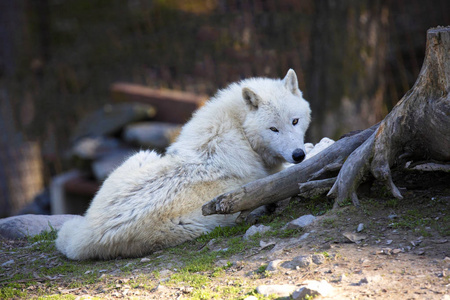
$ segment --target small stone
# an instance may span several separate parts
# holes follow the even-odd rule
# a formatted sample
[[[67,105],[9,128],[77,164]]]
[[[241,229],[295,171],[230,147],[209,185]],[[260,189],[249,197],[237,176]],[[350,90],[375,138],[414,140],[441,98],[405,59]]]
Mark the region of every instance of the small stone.
[[[414,251],[415,254],[420,255],[424,255],[425,254],[425,250],[423,248],[419,248],[421,249],[416,249],[418,250]]]
[[[271,230],[271,228],[270,226],[260,225],[253,225],[247,230],[243,237],[243,238],[247,240],[250,237],[258,233],[262,234],[270,230]]]
[[[307,297],[316,296],[320,295],[325,297],[330,295],[333,291],[333,287],[327,282],[324,280],[320,281],[308,280],[304,282],[303,281],[302,285],[305,285],[298,289],[291,295],[292,299],[296,300],[300,300],[307,299]]]
[[[275,295],[279,297],[287,297],[297,289],[297,287],[298,286],[285,284],[286,285],[261,285],[256,288],[257,293],[258,293],[266,297],[270,295]]]
[[[397,254],[401,252],[402,252],[402,250],[397,248],[398,249],[394,249],[392,250],[392,254]]]
[[[316,255],[312,255],[312,262],[318,265],[323,264],[325,261],[325,256],[322,254],[314,254]]]
[[[224,267],[228,266],[228,261],[226,260],[219,260],[215,262],[215,266],[220,267]]]
[[[392,244],[393,240],[387,240],[386,243],[386,245],[388,245]]]
[[[291,265],[295,266],[293,267],[298,267],[303,268],[309,266],[312,262],[311,256],[297,256],[291,261]]]
[[[264,242],[262,239],[259,244],[260,244],[260,246],[262,249],[267,248],[273,246],[277,245],[276,244],[276,243],[271,241],[267,242]]]
[[[359,232],[363,231],[364,229],[364,224],[362,223],[360,223],[357,228],[356,231]]]
[[[415,247],[421,244],[423,242],[421,241],[423,240],[419,239],[415,241],[414,241],[409,242]]]
[[[397,218],[398,217],[397,214],[392,214],[387,217],[392,220],[393,219]]]
[[[286,229],[298,229],[306,227],[312,224],[316,219],[316,217],[312,215],[305,215],[290,222],[286,225]]]
[[[139,261],[142,263],[150,262],[152,260],[148,258],[143,258]]]
[[[270,262],[269,263],[266,269],[268,271],[277,271],[278,267],[283,261],[278,259]]]
[[[380,254],[391,255],[392,253],[392,249],[390,248],[382,248],[380,252]]]
[[[350,232],[344,232],[343,235],[345,237],[352,242],[356,243],[357,244],[361,243],[361,241],[367,238],[366,235],[359,234]]]

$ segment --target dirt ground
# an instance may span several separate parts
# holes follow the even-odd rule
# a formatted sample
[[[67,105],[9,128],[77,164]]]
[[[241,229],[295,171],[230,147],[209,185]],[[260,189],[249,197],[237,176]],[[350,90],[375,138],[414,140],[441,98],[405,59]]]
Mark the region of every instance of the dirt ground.
[[[410,172],[396,174],[395,180],[405,199],[398,200],[383,194],[383,189],[376,185],[366,187],[360,193],[361,209],[349,204],[330,211],[332,202],[324,197],[311,200],[293,198],[285,209],[261,220],[265,225],[273,227],[275,231],[256,236],[248,241],[242,239],[243,232],[238,232],[226,236],[208,237],[155,253],[143,258],[79,262],[69,261],[55,250],[52,237],[38,241],[2,241],[0,256],[0,298],[102,299],[244,299],[253,295],[259,299],[276,299],[277,296],[264,297],[255,292],[256,286],[282,284],[298,285],[307,280],[325,280],[334,287],[331,295],[316,299],[450,299],[450,173],[433,173]],[[287,222],[304,214],[313,214],[318,217],[313,224],[302,230],[291,231],[285,235],[282,226]],[[296,262],[297,256],[322,258],[301,267]],[[278,263],[274,271],[269,271],[270,267]]]

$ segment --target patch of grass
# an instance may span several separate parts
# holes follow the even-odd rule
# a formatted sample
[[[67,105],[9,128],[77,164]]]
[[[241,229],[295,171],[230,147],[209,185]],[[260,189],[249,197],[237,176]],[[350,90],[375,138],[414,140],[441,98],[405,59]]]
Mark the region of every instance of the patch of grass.
[[[327,212],[332,209],[334,201],[327,198],[328,197],[322,196],[317,196],[312,198],[311,198],[307,204],[306,203],[306,208],[309,210],[312,215],[317,216],[323,215]]]
[[[247,249],[258,246],[259,242],[259,240],[253,239],[248,240],[248,241],[243,239],[239,236],[240,237],[234,237],[229,239],[227,243],[228,249],[228,250],[224,252],[225,257],[230,257],[235,254],[238,253],[245,251]]]
[[[32,250],[35,251],[39,251],[46,252],[55,251],[56,249],[55,244],[54,242],[57,236],[57,230],[56,230],[52,227],[50,223],[49,224],[50,230],[48,231],[44,231],[37,235],[32,236],[28,236],[27,239],[32,245]]]
[[[75,265],[74,263],[70,262],[65,262],[61,265],[57,266],[48,268],[44,267],[39,269],[39,273],[41,277],[44,276],[52,276],[60,274],[64,275],[69,273],[73,273],[79,270],[80,268]]]
[[[417,229],[419,227],[427,225],[429,223],[424,217],[418,209],[410,209],[412,210],[408,210],[404,215],[403,214],[397,222],[391,223],[394,228]]]
[[[205,249],[199,253],[195,253],[197,254],[195,255],[188,254],[189,259],[183,259],[186,263],[183,269],[184,270],[188,272],[196,272],[207,271],[212,269],[216,260],[217,253]]]
[[[344,207],[352,205],[353,203],[351,199],[352,198],[348,198],[344,199],[341,203],[338,203],[339,207]]]
[[[322,219],[322,223],[324,227],[331,228],[336,228],[338,226],[335,219],[333,218],[328,218],[323,220]]]
[[[55,300],[72,300],[77,299],[77,296],[73,295],[48,295],[50,296],[39,297],[36,299],[41,300],[48,300],[46,299]],[[94,297],[92,298],[88,298],[91,299],[99,299],[101,298]]]
[[[235,236],[245,234],[246,230],[251,226],[247,224],[238,224],[238,225],[230,227],[217,227],[212,231],[209,233],[202,235],[195,240],[200,243],[205,243],[213,239],[227,238]]]
[[[444,217],[439,220],[433,220],[433,222],[432,222],[434,226],[442,236],[450,236],[450,217],[449,215],[445,215]]]
[[[399,199],[395,198],[391,198],[386,201],[385,206],[388,208],[394,208],[392,209],[398,208],[399,204]]]
[[[19,288],[16,288],[7,286],[5,287],[0,288],[0,299],[9,299],[26,298],[27,294],[28,293],[24,292]]]
[[[208,285],[211,281],[211,279],[206,275],[194,273],[190,272],[186,270],[182,270],[179,272],[174,274],[173,273],[168,282],[169,284],[173,284],[178,286],[181,284],[187,285],[198,289]]]

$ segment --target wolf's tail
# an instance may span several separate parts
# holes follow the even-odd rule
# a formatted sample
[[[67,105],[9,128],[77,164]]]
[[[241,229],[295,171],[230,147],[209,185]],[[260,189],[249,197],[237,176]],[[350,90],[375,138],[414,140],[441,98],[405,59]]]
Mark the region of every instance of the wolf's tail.
[[[65,222],[59,231],[56,241],[55,241],[57,249],[60,251],[70,259],[75,260],[79,260],[88,259],[96,256],[95,250],[92,246],[92,232],[88,228],[85,216],[80,218],[75,218]]]

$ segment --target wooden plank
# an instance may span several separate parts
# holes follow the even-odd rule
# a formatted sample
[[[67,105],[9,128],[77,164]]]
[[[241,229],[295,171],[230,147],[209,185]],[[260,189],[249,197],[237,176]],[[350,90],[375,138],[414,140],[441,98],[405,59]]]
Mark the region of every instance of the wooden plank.
[[[119,102],[139,102],[153,105],[158,110],[154,119],[156,121],[167,122],[179,124],[183,124],[191,118],[193,112],[199,107],[209,98],[204,95],[199,95],[186,92],[169,90],[155,89],[136,84],[122,83],[116,83],[112,85],[111,90],[113,100]]]

